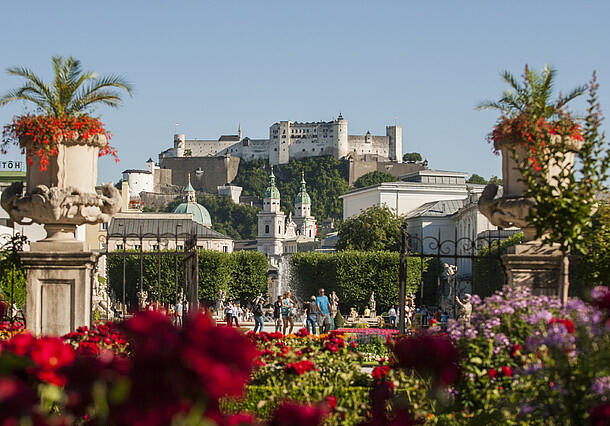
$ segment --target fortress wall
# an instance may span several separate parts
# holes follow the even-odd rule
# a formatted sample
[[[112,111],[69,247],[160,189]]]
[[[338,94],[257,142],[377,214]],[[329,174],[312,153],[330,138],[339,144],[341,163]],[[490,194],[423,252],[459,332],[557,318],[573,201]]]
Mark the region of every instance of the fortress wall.
[[[291,141],[289,148],[290,150],[290,158],[301,159],[314,156],[327,155],[332,155],[332,147],[327,140],[321,140],[318,138],[310,138],[297,138]]]
[[[228,156],[230,157],[195,157],[167,158],[161,159],[161,168],[171,170],[172,178],[172,184],[181,187],[185,187],[187,183],[187,173],[191,173],[191,182],[194,188],[198,190],[210,193],[217,193],[217,186],[222,186],[233,181],[237,173],[240,159],[239,157]]]
[[[167,204],[176,199],[180,195],[176,194],[166,194],[154,192],[142,192],[140,196],[143,203],[145,207],[158,211],[164,208]]]
[[[185,150],[190,148],[192,157],[199,157],[216,156],[218,152],[226,149],[237,143],[233,142],[222,142],[215,140],[185,140]]]
[[[348,173],[349,179],[349,184],[352,185],[357,179],[365,174],[375,171],[384,172],[397,177],[416,171],[425,169],[427,168],[417,163],[400,163],[392,161],[383,161],[376,156],[368,156],[368,155],[363,158],[353,158],[349,160],[349,169]]]
[[[369,142],[366,140],[366,136],[356,135],[348,135],[348,148],[349,152],[354,152],[359,155],[372,154],[387,158],[389,157],[389,136],[370,136]]]

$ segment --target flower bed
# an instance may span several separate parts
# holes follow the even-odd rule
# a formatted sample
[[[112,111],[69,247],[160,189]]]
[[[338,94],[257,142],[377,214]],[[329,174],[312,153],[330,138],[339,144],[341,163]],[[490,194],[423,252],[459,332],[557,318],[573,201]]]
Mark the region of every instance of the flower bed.
[[[132,425],[183,424],[189,419],[204,419],[217,424],[236,425],[240,424],[371,425],[427,423],[432,424],[536,424],[542,419],[560,425],[567,419],[580,423],[605,424],[610,396],[610,292],[603,287],[594,291],[592,305],[571,299],[564,307],[555,299],[532,296],[527,289],[506,289],[482,302],[473,296],[474,308],[470,326],[451,321],[446,334],[437,329],[403,337],[384,329],[381,335],[369,328],[363,332],[381,341],[388,355],[371,364],[371,372],[364,370],[370,343],[361,343],[341,330],[315,337],[303,329],[286,337],[279,333],[248,333],[245,337],[234,328],[217,326],[203,314],[186,320],[183,328],[175,328],[167,317],[157,312],[142,312],[122,324],[105,323],[77,330],[61,339],[49,337],[35,338],[17,326],[2,325],[11,335],[1,342],[0,363],[0,403],[0,424],[27,419],[39,423]]]

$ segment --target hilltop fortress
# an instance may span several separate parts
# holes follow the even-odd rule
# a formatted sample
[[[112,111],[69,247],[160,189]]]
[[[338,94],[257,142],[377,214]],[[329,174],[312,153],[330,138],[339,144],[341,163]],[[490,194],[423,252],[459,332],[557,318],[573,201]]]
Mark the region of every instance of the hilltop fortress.
[[[368,155],[375,156],[379,159],[402,163],[402,128],[398,126],[387,126],[385,136],[373,136],[369,131],[364,135],[348,135],[348,121],[340,114],[335,121],[305,122],[281,121],[269,126],[269,139],[254,139],[243,137],[240,127],[237,135],[223,135],[217,140],[186,139],[184,134],[174,134],[174,146],[159,154],[160,163],[163,158],[190,157],[222,157],[228,154],[246,161],[261,159],[267,160],[273,165],[289,163],[290,159],[301,159],[311,157],[329,155],[338,159]]]
[[[402,163],[402,128],[398,126],[387,126],[385,136],[375,136],[368,132],[364,135],[348,135],[348,122],[340,113],[337,119],[330,121],[309,122],[279,121],[270,126],[268,139],[254,139],[243,136],[240,126],[236,135],[221,135],[217,140],[187,139],[184,134],[175,134],[173,146],[160,153],[158,163],[151,159],[146,162],[146,170],[131,169],[123,171],[123,180],[128,181],[131,199],[140,199],[148,206],[160,206],[169,201],[186,186],[188,175],[195,190],[211,193],[228,190],[238,171],[240,161],[266,160],[273,165],[287,164],[291,159],[297,160],[311,157],[328,156],[348,161],[349,184],[353,184],[360,176],[373,171],[382,171],[398,177],[425,168],[428,163]]]

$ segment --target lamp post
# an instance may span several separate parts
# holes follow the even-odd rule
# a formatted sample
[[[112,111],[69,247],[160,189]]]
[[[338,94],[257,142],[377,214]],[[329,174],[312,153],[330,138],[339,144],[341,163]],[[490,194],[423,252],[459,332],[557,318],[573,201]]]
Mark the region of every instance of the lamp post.
[[[175,295],[174,306],[177,304],[178,300],[178,238],[179,228],[182,228],[182,224],[178,223],[177,225],[176,223],[175,245],[175,253],[174,257],[175,261]]]

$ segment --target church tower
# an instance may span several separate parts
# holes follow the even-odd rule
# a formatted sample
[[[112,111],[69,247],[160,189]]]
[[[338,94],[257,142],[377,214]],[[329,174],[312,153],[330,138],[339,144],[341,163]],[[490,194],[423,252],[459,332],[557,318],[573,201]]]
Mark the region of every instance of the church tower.
[[[280,211],[280,194],[275,183],[275,177],[273,173],[273,169],[271,169],[269,184],[264,194],[263,207],[263,211],[258,214],[258,228],[257,247],[258,251],[266,255],[281,255],[283,252],[283,243],[285,232],[285,214]]]
[[[297,224],[300,234],[308,238],[315,238],[317,233],[316,219],[311,214],[311,199],[306,190],[306,182],[304,178],[304,172],[302,172],[301,188],[294,201],[295,210],[294,221]]]

